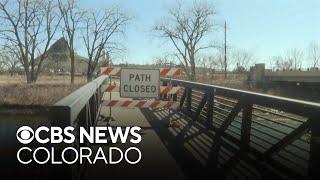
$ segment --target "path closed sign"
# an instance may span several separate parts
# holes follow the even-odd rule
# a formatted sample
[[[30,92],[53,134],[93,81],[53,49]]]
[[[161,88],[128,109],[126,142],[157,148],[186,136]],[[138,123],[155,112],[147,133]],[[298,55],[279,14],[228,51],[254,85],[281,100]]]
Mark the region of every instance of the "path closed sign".
[[[153,69],[138,69],[126,68],[122,68],[121,70],[120,85],[120,96],[122,97],[137,98],[155,98],[159,96],[160,88],[160,74],[159,70]]]

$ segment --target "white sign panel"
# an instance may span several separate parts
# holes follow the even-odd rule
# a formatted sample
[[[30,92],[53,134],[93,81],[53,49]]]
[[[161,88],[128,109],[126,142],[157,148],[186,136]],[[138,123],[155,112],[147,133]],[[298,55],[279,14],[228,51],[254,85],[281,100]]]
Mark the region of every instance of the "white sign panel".
[[[139,98],[155,98],[159,96],[160,88],[160,75],[159,70],[153,69],[140,69],[123,68],[121,69],[120,86],[120,96],[122,97]]]

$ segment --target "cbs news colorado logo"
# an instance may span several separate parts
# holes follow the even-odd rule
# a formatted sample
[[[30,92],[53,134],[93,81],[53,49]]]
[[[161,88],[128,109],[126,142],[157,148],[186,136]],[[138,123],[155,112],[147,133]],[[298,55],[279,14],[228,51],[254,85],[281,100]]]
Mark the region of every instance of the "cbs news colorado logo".
[[[28,126],[21,126],[16,133],[16,137],[19,142],[25,146],[19,149],[17,153],[17,159],[22,164],[29,164],[33,162],[40,164],[44,164],[48,163],[55,164],[71,164],[78,163],[82,164],[85,160],[91,164],[95,164],[98,160],[102,160],[106,164],[117,164],[124,161],[130,164],[136,164],[140,162],[142,156],[141,152],[138,148],[133,146],[123,150],[117,147],[109,147],[107,152],[109,156],[105,155],[105,148],[100,147],[105,145],[108,143],[127,143],[128,140],[131,144],[136,144],[140,143],[142,138],[139,132],[141,128],[137,126],[124,128],[120,127],[113,128],[111,127],[90,127],[87,131],[84,127],[80,127],[77,135],[81,147],[75,148],[72,146],[76,140],[74,133],[73,135],[74,128],[70,126],[64,128],[56,127],[50,127],[50,128],[43,126],[39,127],[35,130]],[[54,147],[42,147],[30,148],[30,144],[34,141],[38,142],[34,144],[58,144],[60,143],[67,144],[71,145],[62,149],[58,155]],[[90,147],[82,146],[81,145],[89,143],[102,144],[95,152]],[[112,154],[114,153],[120,155],[115,158]]]

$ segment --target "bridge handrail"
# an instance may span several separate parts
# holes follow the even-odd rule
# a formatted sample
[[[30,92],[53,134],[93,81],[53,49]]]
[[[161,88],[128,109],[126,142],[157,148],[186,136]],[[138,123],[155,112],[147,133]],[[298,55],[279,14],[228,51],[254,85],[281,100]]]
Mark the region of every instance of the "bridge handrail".
[[[225,87],[220,86],[201,83],[177,79],[161,78],[162,81],[170,81],[174,84],[180,86],[188,88],[196,89],[208,91],[213,90],[216,95],[221,95],[227,97],[238,99],[239,98],[244,98],[250,103],[268,107],[292,113],[299,115],[308,117],[314,114],[320,114],[320,103],[313,102],[294,99],[265,94],[236,89]]]
[[[309,155],[304,159],[307,163],[307,176],[312,177],[319,177],[320,173],[318,169],[320,160],[319,152],[320,150],[320,104],[318,103],[276,96],[236,89],[176,79],[162,78],[161,80],[166,83],[170,82],[174,85],[180,86],[184,89],[179,96],[181,110],[187,115],[191,117],[193,121],[197,121],[197,123],[202,123],[206,128],[214,131],[214,135],[213,142],[218,142],[214,144],[213,149],[219,149],[224,139],[239,146],[240,150],[228,145],[230,151],[240,154],[237,158],[241,158],[241,154],[250,153],[255,154],[255,158],[249,160],[258,163],[265,162],[272,166],[276,165],[278,169],[291,175],[300,177],[301,175],[291,167],[281,163],[272,157],[283,150],[297,140],[302,140],[307,142],[309,147],[299,149]],[[227,133],[227,129],[232,126],[240,130],[239,139]],[[283,117],[295,123],[291,125],[287,125],[275,119],[277,117]],[[251,129],[255,130],[255,134],[260,133],[265,135],[258,141],[253,138],[254,134],[252,134]],[[254,143],[261,143],[265,142],[272,146],[264,146],[260,144],[260,150],[249,144]],[[212,156],[210,165],[217,164],[218,162],[217,156]],[[274,115],[269,118],[257,114],[258,111]],[[225,114],[219,111],[219,105],[223,105],[224,107],[228,107]],[[272,132],[284,133],[284,137],[277,137]],[[270,137],[277,140],[277,142],[270,142]],[[284,130],[280,130],[281,126],[290,129]],[[231,124],[236,121],[240,127]],[[277,113],[270,112],[271,109],[277,111]],[[237,134],[233,129],[228,130]],[[273,125],[275,123],[282,126]],[[267,120],[269,123],[262,122]],[[287,159],[289,162],[294,160]],[[307,136],[302,138],[303,134]],[[258,126],[254,127],[253,123]],[[222,102],[227,100],[227,103]],[[262,129],[257,127],[263,127]]]
[[[69,95],[63,98],[53,105],[49,110],[49,119],[52,126],[58,126],[63,128],[67,126],[73,126],[75,129],[74,133],[76,138],[78,138],[78,127],[80,126],[84,127],[88,130],[92,126],[96,125],[100,113],[103,95],[104,91],[102,88],[108,77],[109,76],[103,75],[90,82],[84,85]],[[70,178],[75,179],[80,179],[84,175],[86,161],[82,164],[74,164],[70,166],[66,167],[58,167],[53,169],[53,174],[61,173],[61,170],[66,177],[64,178],[66,179]],[[72,146],[76,148],[80,147],[79,141],[76,139]],[[61,146],[57,146],[57,148],[61,148],[63,145]],[[88,143],[87,146],[91,146]]]
[[[77,118],[80,113],[83,109],[88,103],[91,98],[96,94],[98,96],[97,99],[102,97],[102,93],[99,90],[103,83],[107,80],[108,76],[104,75],[100,76],[94,80],[84,85],[69,95],[63,98],[57,102],[51,107],[50,111],[51,117],[51,121],[58,121],[60,122],[55,122],[61,124],[72,125],[73,123]],[[61,121],[65,121],[66,120],[69,122],[61,122]],[[101,105],[97,101],[97,105]]]

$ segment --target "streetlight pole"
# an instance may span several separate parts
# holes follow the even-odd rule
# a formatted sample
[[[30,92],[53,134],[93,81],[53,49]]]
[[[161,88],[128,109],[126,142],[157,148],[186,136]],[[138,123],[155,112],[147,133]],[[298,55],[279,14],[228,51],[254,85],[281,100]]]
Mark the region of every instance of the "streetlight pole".
[[[226,56],[227,51],[226,38],[226,22],[225,20],[224,29],[224,34],[225,36],[224,41],[225,39],[224,44],[224,72],[225,70],[224,75],[225,79],[227,79],[227,54]]]

